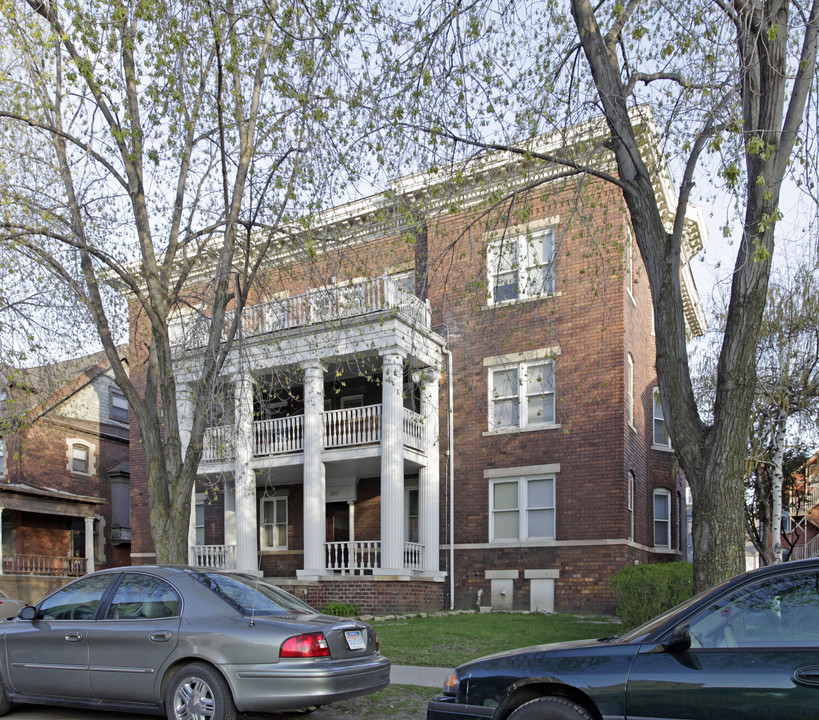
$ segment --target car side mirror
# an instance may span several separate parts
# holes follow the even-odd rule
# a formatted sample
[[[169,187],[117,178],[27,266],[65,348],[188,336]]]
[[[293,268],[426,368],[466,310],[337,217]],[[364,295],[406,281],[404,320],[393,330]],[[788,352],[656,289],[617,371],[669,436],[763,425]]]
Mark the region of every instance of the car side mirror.
[[[17,617],[21,620],[25,620],[32,621],[37,618],[37,608],[33,606],[23,606],[19,611]]]
[[[688,623],[684,623],[675,627],[670,636],[663,644],[663,651],[670,653],[681,653],[690,649],[692,642],[691,640],[690,627]]]

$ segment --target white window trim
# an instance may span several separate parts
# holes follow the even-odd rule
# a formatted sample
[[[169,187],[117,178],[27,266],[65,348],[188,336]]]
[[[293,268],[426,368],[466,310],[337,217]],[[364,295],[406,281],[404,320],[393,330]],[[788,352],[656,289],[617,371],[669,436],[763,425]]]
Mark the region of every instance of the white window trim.
[[[654,547],[661,548],[671,548],[674,546],[672,528],[673,530],[672,519],[671,491],[664,488],[654,489],[652,496],[652,539]],[[656,513],[656,499],[660,497],[664,498],[667,514],[667,519],[658,519]],[[666,527],[667,537],[667,543],[656,543],[656,527],[658,523],[664,523]]]
[[[487,250],[487,306],[501,306],[534,300],[558,295],[556,287],[556,244],[558,216],[528,223],[511,226],[484,234]],[[493,260],[498,261],[499,254],[493,248],[507,243],[516,243],[518,251],[518,267],[516,268],[518,293],[517,297],[501,300],[495,300],[497,274],[498,267],[493,269]],[[553,287],[551,292],[529,293],[527,287],[529,270],[537,265],[551,266]],[[531,256],[530,240],[536,236],[547,232],[552,231],[552,256],[549,262],[540,263],[533,260]]]
[[[259,527],[260,535],[259,542],[260,550],[269,551],[284,551],[289,549],[289,510],[288,497],[283,495],[263,498],[259,506]],[[285,515],[284,544],[280,545],[268,545],[265,540],[266,536],[265,528],[268,523],[264,523],[265,511],[265,505],[269,503],[276,504],[280,502],[284,503],[285,509]]]
[[[664,416],[661,418],[656,415],[657,400],[659,399],[659,388],[655,386],[652,393],[652,449],[665,451],[668,452],[673,451],[670,435]],[[656,435],[655,426],[657,420],[662,420],[665,428],[665,432],[667,439],[667,443],[658,443]],[[660,411],[663,412],[661,403],[659,404]]]
[[[196,523],[196,512],[194,512],[194,540],[196,542],[197,538],[196,530],[200,527],[202,528],[202,541],[201,546],[206,545],[205,532],[205,512],[204,512],[206,497],[206,493],[202,492],[203,493],[195,493],[195,499],[194,501],[195,509],[201,506],[203,510],[202,515],[202,524],[200,525]],[[197,547],[201,544],[196,543]]]
[[[627,530],[627,535],[629,540],[634,540],[634,493],[636,481],[636,477],[633,471],[629,470],[627,476],[627,521],[628,525]]]
[[[5,438],[0,437],[0,477],[4,477],[6,474],[6,451]]]
[[[492,434],[515,433],[549,429],[553,429],[559,426],[557,422],[556,392],[556,360],[552,357],[534,360],[496,364],[488,367],[488,431],[483,435]],[[550,363],[555,381],[552,389],[554,417],[550,421],[529,423],[528,416],[528,396],[526,392],[526,383],[523,379],[528,368],[532,366]],[[506,427],[499,427],[495,420],[495,403],[499,398],[495,396],[494,387],[494,372],[515,369],[518,373],[518,391],[517,395],[518,407],[518,424]]]
[[[520,476],[516,477],[498,477],[489,481],[489,543],[500,545],[519,542],[524,543],[555,541],[556,537],[557,511],[556,484],[556,475],[552,473]],[[493,504],[494,500],[494,490],[495,484],[516,483],[517,487],[518,538],[495,538],[495,513],[504,511],[495,511]],[[554,516],[554,532],[553,536],[537,537],[530,537],[528,529],[528,511],[533,510],[551,510]],[[552,507],[531,508],[528,503],[528,482],[538,480],[547,480],[552,482]]]
[[[68,472],[74,475],[87,476],[93,476],[96,472],[96,457],[95,446],[86,440],[79,438],[66,438],[66,457],[67,459],[66,468]],[[87,454],[87,468],[84,472],[73,469],[73,450],[74,446],[80,446],[85,447]]]
[[[635,299],[633,290],[634,284],[634,240],[631,228],[627,226],[626,230],[625,249],[625,284],[627,293],[633,305],[636,307],[637,304]]]
[[[118,387],[110,386],[109,389],[109,419],[115,422],[125,425],[129,425],[129,416],[130,408],[123,392]],[[125,401],[125,413],[126,417],[124,420],[114,417],[114,408],[115,398],[119,398]]]

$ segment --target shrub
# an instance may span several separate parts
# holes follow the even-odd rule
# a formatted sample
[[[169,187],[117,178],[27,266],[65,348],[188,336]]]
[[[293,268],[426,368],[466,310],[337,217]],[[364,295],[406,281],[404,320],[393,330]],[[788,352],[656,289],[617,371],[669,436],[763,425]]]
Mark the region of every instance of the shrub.
[[[649,620],[653,617],[691,597],[693,593],[693,569],[691,564],[686,562],[641,564],[625,567],[613,576],[610,585],[617,602],[616,613],[622,622],[624,630],[635,627]]]
[[[353,617],[359,614],[357,606],[355,603],[349,603],[334,601],[326,604],[321,610],[321,614],[343,617]]]

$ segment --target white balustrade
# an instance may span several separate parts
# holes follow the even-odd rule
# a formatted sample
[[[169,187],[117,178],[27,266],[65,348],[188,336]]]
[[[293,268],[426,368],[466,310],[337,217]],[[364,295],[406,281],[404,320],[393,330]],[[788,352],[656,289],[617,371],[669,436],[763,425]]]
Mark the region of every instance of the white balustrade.
[[[203,451],[201,461],[203,463],[211,463],[220,462],[232,459],[234,456],[234,431],[232,426],[227,425],[206,428],[203,438]]]
[[[327,571],[339,572],[343,574],[364,574],[380,567],[380,557],[381,545],[380,541],[348,541],[344,542],[325,542],[326,552],[326,567]]]
[[[321,322],[331,322],[390,310],[427,329],[432,325],[429,305],[386,275],[377,278],[315,290],[310,290],[306,293],[245,307],[242,312],[240,331],[246,338]],[[208,335],[208,318],[198,315],[175,321],[170,340],[174,346],[199,347],[206,344]],[[235,311],[227,311],[225,317],[223,336],[224,341],[235,317]]]
[[[324,448],[333,448],[381,442],[382,431],[382,408],[381,404],[323,412],[324,426]]]
[[[404,442],[405,446],[418,450],[423,450],[423,416],[411,410],[404,408],[403,418],[404,430]]]
[[[405,542],[404,545],[404,568],[414,570],[423,570],[423,561],[424,545],[419,543]]]
[[[17,575],[62,576],[79,576],[85,574],[87,570],[87,559],[80,557],[14,554],[10,555],[3,555],[2,562],[2,574]]]
[[[254,422],[253,439],[253,455],[258,456],[265,456],[293,452],[301,452],[304,448],[304,414],[284,417]]]
[[[236,545],[199,545],[194,547],[196,566],[218,569],[236,569]]]

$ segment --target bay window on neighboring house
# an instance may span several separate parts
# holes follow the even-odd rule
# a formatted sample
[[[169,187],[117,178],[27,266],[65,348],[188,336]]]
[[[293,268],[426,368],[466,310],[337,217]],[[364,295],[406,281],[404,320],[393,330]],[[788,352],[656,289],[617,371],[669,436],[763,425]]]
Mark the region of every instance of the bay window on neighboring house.
[[[535,360],[528,362],[516,362],[489,367],[489,430],[493,431],[538,429],[555,426],[555,369],[553,360]]]
[[[550,475],[498,479],[490,482],[490,542],[519,541],[555,538],[555,477]]]
[[[653,446],[657,448],[666,449],[671,449],[671,441],[665,420],[659,390],[656,386],[653,390]]]
[[[487,235],[488,304],[493,305],[507,302],[544,297],[555,294],[555,240],[554,219],[510,227]]]
[[[261,516],[260,526],[261,530],[261,549],[272,550],[285,550],[288,546],[287,532],[288,528],[288,510],[286,497],[269,497],[263,499],[260,510]]]
[[[665,489],[656,489],[653,494],[654,516],[654,547],[671,548],[671,494],[669,490]]]

